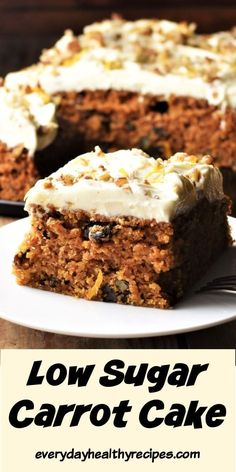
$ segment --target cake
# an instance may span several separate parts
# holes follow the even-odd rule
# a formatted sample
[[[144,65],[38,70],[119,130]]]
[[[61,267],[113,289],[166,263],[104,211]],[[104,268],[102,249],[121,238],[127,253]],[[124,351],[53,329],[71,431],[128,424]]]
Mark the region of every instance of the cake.
[[[68,29],[61,39],[51,48],[43,51],[38,63],[21,71],[7,74],[2,87],[9,95],[25,96],[25,92],[46,97],[48,107],[55,108],[55,114],[48,116],[43,128],[48,138],[42,147],[34,143],[34,148],[28,149],[27,141],[19,136],[14,141],[0,129],[0,140],[2,144],[0,150],[0,197],[22,199],[25,189],[15,187],[12,182],[24,182],[24,187],[28,187],[40,176],[46,176],[65,163],[65,156],[69,160],[81,153],[91,151],[97,143],[107,152],[131,147],[141,148],[151,155],[167,158],[180,150],[189,154],[210,154],[224,175],[225,192],[236,202],[236,30],[204,35],[196,34],[195,25],[184,22],[177,23],[164,20],[148,20],[126,21],[117,17],[85,27],[82,35],[77,36]],[[36,137],[43,131],[38,118],[33,122]],[[19,164],[13,165],[19,146],[23,147]],[[12,134],[17,126],[10,112]],[[9,197],[8,190],[9,186],[15,189]],[[0,106],[3,99],[0,95]]]
[[[19,284],[92,300],[161,308],[171,308],[201,276],[230,243],[227,215],[229,203],[222,190],[222,177],[219,169],[211,164],[209,156],[199,157],[180,152],[165,160],[150,157],[140,149],[122,150],[106,154],[97,146],[94,151],[77,157],[48,177],[38,181],[26,196],[26,208],[31,218],[31,227],[14,258],[14,273]]]

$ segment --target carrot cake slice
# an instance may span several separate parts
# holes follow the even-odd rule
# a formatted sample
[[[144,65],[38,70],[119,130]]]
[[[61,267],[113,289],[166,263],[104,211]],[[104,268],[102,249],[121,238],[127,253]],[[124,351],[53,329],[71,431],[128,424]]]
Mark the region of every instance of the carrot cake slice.
[[[97,146],[94,151],[77,157],[46,179],[38,181],[26,196],[26,208],[31,218],[31,228],[14,259],[14,273],[19,284],[88,299],[161,308],[168,308],[174,305],[230,243],[227,215],[229,203],[222,190],[222,177],[219,170],[211,164],[209,156],[200,158],[180,152],[166,160],[154,159],[139,149],[121,150],[111,153],[105,153]]]
[[[40,176],[45,176],[65,163],[65,155],[69,161],[77,155],[92,150],[98,143],[106,152],[133,147],[141,148],[152,155],[167,158],[180,150],[192,154],[210,154],[223,172],[225,192],[230,195],[236,204],[236,76],[235,68],[236,52],[236,30],[204,35],[196,33],[194,24],[183,22],[177,23],[165,20],[147,19],[127,21],[117,17],[84,27],[83,33],[78,36],[68,29],[56,44],[43,52],[37,64],[6,76],[3,87],[18,94],[27,87],[43,90],[56,106],[55,119],[59,130],[43,149],[34,149],[33,167]],[[8,195],[8,182],[15,179],[15,174],[4,175],[6,155],[13,159],[7,140],[0,132],[0,139],[3,143],[0,149],[0,174],[4,176],[2,184],[2,198]],[[28,153],[27,143],[21,141],[16,143],[23,145]],[[22,198],[15,191],[15,199]],[[14,172],[21,168],[15,165]],[[25,168],[29,161],[25,159]]]

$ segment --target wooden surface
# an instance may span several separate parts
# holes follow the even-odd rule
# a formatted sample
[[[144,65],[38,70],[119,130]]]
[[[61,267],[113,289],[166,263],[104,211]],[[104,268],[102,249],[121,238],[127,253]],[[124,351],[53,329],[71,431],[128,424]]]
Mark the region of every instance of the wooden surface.
[[[188,348],[196,349],[201,348],[219,348],[223,349],[228,348],[236,349],[236,321],[225,324],[214,328],[186,334],[158,337],[138,339],[101,339],[83,338],[53,334],[27,328],[16,325],[0,319],[0,348],[8,348],[49,349],[57,348],[84,349],[107,349],[111,348],[115,349],[122,348],[134,349],[135,348],[150,349],[157,348],[161,349]],[[6,218],[0,217],[0,227],[14,220],[10,218]],[[1,295],[1,287],[0,289],[0,297]]]

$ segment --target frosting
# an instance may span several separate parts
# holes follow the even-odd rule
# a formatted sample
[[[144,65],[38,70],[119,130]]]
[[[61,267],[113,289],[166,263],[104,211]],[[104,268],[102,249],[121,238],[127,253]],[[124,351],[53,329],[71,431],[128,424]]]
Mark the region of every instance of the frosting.
[[[50,49],[43,51],[39,64],[19,72],[8,74],[5,81],[6,86],[14,89],[25,83],[40,85],[48,94],[55,94],[62,91],[76,91],[104,89],[126,90],[144,94],[150,93],[168,98],[171,94],[206,99],[210,104],[217,105],[226,104],[236,107],[236,83],[235,79],[236,61],[236,32],[223,32],[207,36],[195,34],[193,24],[171,22],[164,20],[150,20],[126,21],[119,19],[114,19],[92,24],[84,28],[83,35],[75,36],[72,31],[67,30],[62,38]]]
[[[6,144],[11,148],[21,144],[28,150],[30,156],[33,156],[36,150],[41,150],[50,144],[55,138],[57,130],[57,126],[55,122],[55,105],[44,92],[39,89],[34,91],[30,90],[20,93],[9,91],[5,88],[1,86],[0,91],[0,140]]]
[[[209,104],[216,105],[226,104],[236,108],[236,82],[234,77],[229,74],[228,79],[216,78],[210,82],[203,79],[200,75],[186,74],[186,68],[181,66],[176,73],[161,71],[161,64],[158,65],[161,73],[154,72],[148,67],[145,68],[136,62],[128,60],[121,62],[121,55],[117,51],[98,48],[81,56],[79,60],[72,61],[67,65],[58,65],[55,69],[55,65],[48,65],[38,69],[38,76],[35,72],[31,75],[28,70],[8,74],[5,81],[6,86],[12,90],[16,90],[28,82],[28,73],[29,75],[29,83],[35,86],[38,82],[41,88],[48,94],[52,95],[62,91],[66,92],[75,91],[80,92],[84,90],[107,90],[111,89],[119,91],[123,90],[143,94],[161,95],[167,99],[170,95],[185,96],[189,96],[194,98],[207,100]],[[179,55],[182,49],[179,48]],[[199,57],[204,57],[199,54]]]
[[[208,35],[194,35],[189,39],[189,43],[196,47],[205,49],[213,52],[218,54],[219,53],[225,56],[230,56],[235,58],[236,54],[236,28],[234,28],[230,31],[223,31],[215,33]]]
[[[139,149],[123,150],[105,154],[97,146],[94,152],[84,154],[74,159],[49,177],[36,183],[26,196],[26,210],[30,211],[34,205],[39,205],[47,210],[53,205],[57,210],[81,210],[110,217],[121,216],[131,216],[143,219],[154,219],[159,222],[169,222],[178,214],[187,211],[195,205],[200,198],[204,197],[211,201],[223,198],[222,177],[218,169],[211,165],[207,156],[199,159],[195,156],[189,156],[184,153],[178,153],[166,160],[152,158]]]
[[[20,70],[15,72],[12,72],[6,75],[4,83],[5,87],[8,91],[12,91],[20,89],[22,93],[24,92],[26,87],[30,87],[32,89],[39,87],[39,80],[40,72],[43,68],[40,63]]]
[[[22,143],[32,156],[37,149],[42,149],[50,144],[56,136],[57,126],[55,116],[55,109],[59,99],[56,95],[60,92],[91,90],[106,90],[113,89],[160,96],[166,100],[172,95],[193,97],[197,99],[205,99],[210,104],[221,107],[223,111],[226,106],[236,107],[236,30],[221,32],[210,35],[199,35],[195,33],[195,25],[184,22],[177,23],[165,20],[148,20],[126,21],[119,18],[115,18],[90,25],[84,28],[83,34],[77,36],[68,29],[63,36],[52,48],[43,51],[39,63],[20,71],[8,74],[0,91],[1,116],[0,121],[0,140],[11,147]]]
[[[189,77],[184,74],[178,74],[168,73],[165,75],[157,74],[150,70],[141,68],[139,64],[130,61],[126,61],[121,68],[108,69],[107,65],[103,63],[100,59],[94,58],[95,54],[91,53],[90,57],[86,56],[69,67],[58,67],[56,75],[53,75],[53,69],[49,67],[44,70],[40,79],[40,84],[47,93],[52,94],[62,91],[68,92],[72,90],[79,92],[86,90],[108,90],[108,89],[129,91],[144,94],[148,94],[159,95],[167,99],[170,95],[185,96],[190,96],[199,99],[203,99],[207,100],[209,104],[218,105],[226,103],[236,107],[236,85],[235,81],[230,79],[226,82],[217,79],[210,83],[197,76]]]

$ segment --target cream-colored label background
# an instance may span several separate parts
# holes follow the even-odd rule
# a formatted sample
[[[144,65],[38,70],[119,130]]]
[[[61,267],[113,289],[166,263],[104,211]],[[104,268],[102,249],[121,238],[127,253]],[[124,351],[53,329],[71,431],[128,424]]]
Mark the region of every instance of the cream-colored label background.
[[[18,470],[26,472],[37,471],[50,472],[69,471],[110,471],[133,470],[137,471],[190,472],[199,471],[234,472],[235,427],[234,423],[235,403],[234,368],[234,351],[214,350],[195,350],[190,351],[180,350],[59,350],[3,350],[1,354],[1,472],[12,472]],[[70,428],[67,421],[59,428],[42,428],[34,425],[24,429],[14,429],[8,422],[9,411],[16,402],[26,398],[35,402],[35,414],[42,403],[51,403],[57,406],[61,404],[105,403],[111,407],[116,406],[121,400],[130,399],[130,403],[133,407],[131,412],[126,415],[128,422],[125,428],[118,429],[113,426],[111,420],[103,427],[93,427],[85,415],[78,427]],[[103,366],[110,360],[115,358],[124,360],[126,365],[148,362],[150,366],[169,364],[173,367],[176,362],[183,362],[189,365],[209,363],[208,371],[201,373],[194,386],[177,388],[168,384],[158,393],[149,393],[147,380],[140,388],[124,384],[111,388],[102,387],[99,383],[99,378],[103,373]],[[199,400],[200,406],[210,406],[216,403],[224,403],[227,409],[227,417],[220,427],[210,428],[205,425],[203,429],[195,430],[191,427],[174,428],[163,425],[153,429],[147,429],[141,426],[138,419],[140,409],[148,401],[157,398],[165,403],[166,414],[172,403],[180,403],[186,406],[193,400]],[[161,451],[201,451],[201,460],[182,459],[178,460],[157,459],[153,464],[148,460],[131,460],[127,462],[115,460],[101,460],[81,462],[77,460],[35,460],[35,452],[43,450],[85,450],[89,448],[96,450],[104,450],[111,448],[129,450],[147,450],[151,448]],[[62,363],[69,367],[70,365],[84,366],[88,364],[97,364],[86,387],[68,386],[66,382],[54,388],[45,382],[38,386],[25,386],[34,360],[43,360],[40,373],[46,373],[47,368],[54,363]]]

